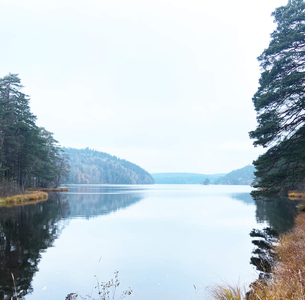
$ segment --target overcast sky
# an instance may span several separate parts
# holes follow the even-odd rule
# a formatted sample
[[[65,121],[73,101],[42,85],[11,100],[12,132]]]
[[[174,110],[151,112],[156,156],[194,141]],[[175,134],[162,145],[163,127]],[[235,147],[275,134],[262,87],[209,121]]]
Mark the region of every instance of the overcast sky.
[[[216,1],[198,0],[7,0],[0,0],[0,33],[1,37],[0,58],[0,77],[13,73],[18,73],[25,87],[24,92],[30,95],[32,112],[38,117],[37,123],[53,133],[62,146],[80,148],[89,147],[126,159],[141,166],[151,173],[160,172],[182,172],[213,173],[228,172],[251,163],[264,149],[254,148],[247,132],[256,128],[255,112],[251,98],[257,89],[260,70],[256,58],[269,44],[270,34],[275,27],[271,13],[275,8],[286,4],[288,0],[220,0]]]

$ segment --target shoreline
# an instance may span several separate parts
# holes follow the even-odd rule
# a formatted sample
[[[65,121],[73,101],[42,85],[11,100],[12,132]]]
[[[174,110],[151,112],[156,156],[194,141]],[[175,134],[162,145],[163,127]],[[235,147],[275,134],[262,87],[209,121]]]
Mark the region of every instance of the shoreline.
[[[27,191],[31,191],[32,193],[32,191],[51,192],[68,192],[69,190],[69,188],[67,187],[63,187],[61,188],[28,188]]]
[[[6,205],[10,205],[23,204],[30,201],[45,201],[48,199],[48,195],[46,192],[40,191],[34,191],[30,193],[29,193],[11,196],[3,198],[0,198],[0,206]]]
[[[288,232],[281,235],[273,245],[273,249],[276,256],[273,264],[270,279],[258,279],[252,283],[248,288],[244,287],[227,285],[217,285],[211,289],[211,293],[212,299],[219,300],[275,300],[286,299],[284,300],[300,299],[304,299],[305,291],[305,213],[300,210],[295,219],[295,226]]]

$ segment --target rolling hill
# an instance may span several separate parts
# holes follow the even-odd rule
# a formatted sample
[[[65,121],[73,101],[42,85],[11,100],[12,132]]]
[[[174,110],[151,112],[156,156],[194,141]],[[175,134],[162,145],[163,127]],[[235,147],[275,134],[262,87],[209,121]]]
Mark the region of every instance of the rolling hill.
[[[153,184],[154,181],[151,175],[146,171],[137,165],[125,160],[112,155],[87,148],[85,149],[63,148],[63,149],[69,156],[70,171],[67,183],[78,184]]]

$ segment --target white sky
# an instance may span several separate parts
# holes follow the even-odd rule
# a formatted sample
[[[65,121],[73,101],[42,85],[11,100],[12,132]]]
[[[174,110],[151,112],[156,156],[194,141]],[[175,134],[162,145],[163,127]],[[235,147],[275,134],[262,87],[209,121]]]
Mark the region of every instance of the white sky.
[[[275,27],[271,13],[277,6],[286,5],[287,0],[222,0],[214,1],[200,0],[0,0],[0,33],[1,37],[0,58],[0,77],[17,72],[26,88],[22,91],[31,96],[31,109],[38,118],[38,125],[52,132],[62,146],[80,148],[90,147],[126,159],[139,165],[151,173],[158,172],[186,172],[209,173],[228,172],[251,163],[264,150],[253,147],[247,133],[256,127],[255,113],[251,98],[257,89],[260,72],[256,58],[268,46],[270,34]]]

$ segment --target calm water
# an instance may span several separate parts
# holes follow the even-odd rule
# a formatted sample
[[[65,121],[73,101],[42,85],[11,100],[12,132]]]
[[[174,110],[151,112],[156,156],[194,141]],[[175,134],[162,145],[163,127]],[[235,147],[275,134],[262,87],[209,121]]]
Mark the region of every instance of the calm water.
[[[19,294],[28,300],[48,299],[57,300],[63,299],[69,293],[78,291],[83,297],[87,294],[95,296],[96,275],[101,282],[113,278],[114,271],[118,269],[121,284],[120,290],[131,287],[133,295],[126,298],[135,300],[190,299],[206,299],[205,290],[208,285],[224,283],[250,282],[257,277],[257,273],[249,263],[253,247],[249,233],[254,228],[261,229],[269,225],[281,232],[292,227],[296,203],[291,201],[261,202],[255,204],[249,194],[250,186],[158,185],[144,186],[108,185],[70,185],[70,193],[50,194],[48,201],[20,207],[0,208],[0,298],[12,295],[12,282],[10,273],[14,274]]]

